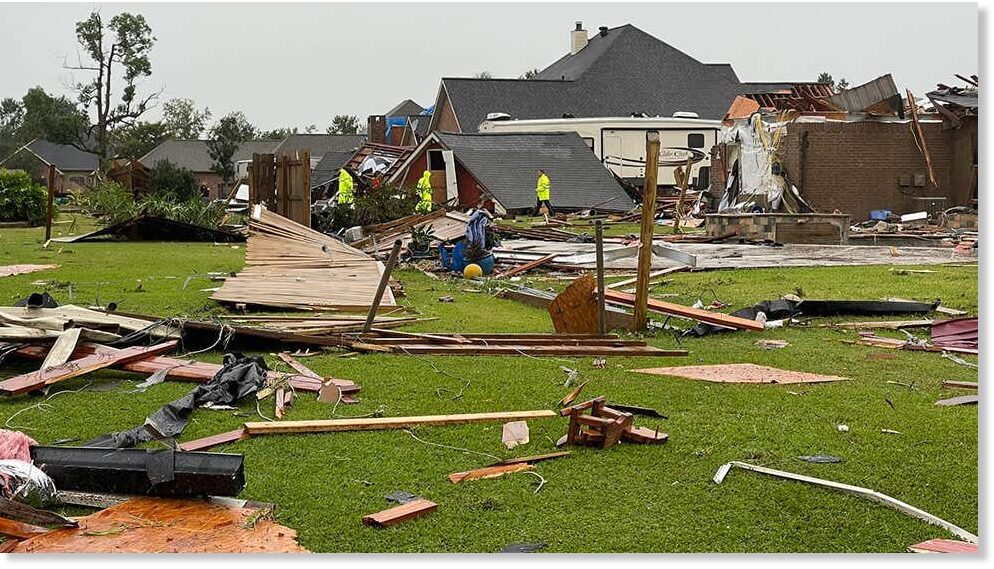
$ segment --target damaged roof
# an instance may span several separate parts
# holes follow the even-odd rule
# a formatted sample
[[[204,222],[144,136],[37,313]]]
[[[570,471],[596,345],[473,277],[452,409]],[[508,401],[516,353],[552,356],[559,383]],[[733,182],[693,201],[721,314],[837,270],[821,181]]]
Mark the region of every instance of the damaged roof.
[[[632,201],[609,170],[605,168],[577,134],[570,133],[434,133],[438,140],[455,154],[456,158],[507,211],[532,209],[536,201],[535,186],[539,169],[545,169],[551,181],[551,200],[556,208],[577,210],[595,207],[600,210],[627,211],[633,206]]]
[[[337,177],[341,168],[347,164],[354,154],[354,150],[339,152],[329,152],[325,154],[312,170],[310,183],[312,187],[324,185]]]
[[[577,117],[622,116],[643,112],[651,116],[669,116],[678,111],[696,112],[703,119],[722,119],[730,103],[741,90],[741,85],[730,64],[705,64],[630,24],[606,30],[606,35],[594,34],[584,48],[572,55],[567,54],[530,79],[491,79],[443,78],[442,87],[454,110],[461,130],[465,132],[475,131],[489,112],[504,112],[516,119],[558,118],[568,113]]]

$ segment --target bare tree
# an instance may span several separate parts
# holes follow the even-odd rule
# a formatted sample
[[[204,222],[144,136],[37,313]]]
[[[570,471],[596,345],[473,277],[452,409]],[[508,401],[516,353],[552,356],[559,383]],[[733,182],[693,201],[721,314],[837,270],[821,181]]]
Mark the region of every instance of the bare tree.
[[[92,148],[102,159],[106,159],[110,151],[110,134],[117,126],[132,125],[149,109],[159,92],[138,98],[136,91],[138,80],[151,75],[150,52],[155,40],[150,28],[142,15],[134,15],[126,12],[116,15],[105,25],[99,13],[94,10],[86,20],[77,22],[75,30],[78,43],[91,61],[86,63],[80,57],[77,65],[66,65],[67,69],[90,72],[94,75],[90,81],[76,83],[73,87],[78,95],[78,102],[87,111],[94,109],[97,121],[89,127],[80,139],[85,144],[94,139],[96,147]]]

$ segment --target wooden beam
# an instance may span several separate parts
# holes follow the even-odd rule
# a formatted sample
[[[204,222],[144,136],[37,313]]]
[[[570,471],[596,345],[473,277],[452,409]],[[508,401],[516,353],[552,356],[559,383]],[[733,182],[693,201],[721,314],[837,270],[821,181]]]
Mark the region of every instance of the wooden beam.
[[[448,477],[453,484],[457,484],[461,482],[482,479],[499,477],[505,474],[529,470],[533,470],[534,466],[530,464],[522,462],[505,464],[449,474]]]
[[[652,252],[652,242],[655,225],[654,215],[656,210],[658,165],[660,148],[659,131],[649,131],[646,135],[646,166],[643,193],[640,235],[640,243],[638,253],[636,299],[634,306],[634,331],[645,330],[647,323],[647,305],[649,288],[648,277],[651,268]]]
[[[428,500],[423,499],[419,499],[385,510],[362,517],[362,522],[367,525],[371,525],[379,527],[388,527],[408,520],[417,518],[431,513],[437,510],[437,504]]]
[[[48,173],[48,185],[47,206],[47,210],[45,232],[45,243],[47,244],[51,238],[51,232],[54,213],[54,201],[56,178],[56,166],[50,163]]]
[[[494,278],[501,278],[510,277],[518,274],[523,273],[552,261],[559,254],[549,254],[529,262],[511,268],[494,276]]]
[[[5,535],[19,539],[26,539],[47,533],[52,530],[46,528],[13,520],[8,519],[4,517],[0,517],[0,534]]]
[[[684,266],[678,267],[671,267],[651,272],[649,275],[650,283],[656,278],[677,272],[681,272],[690,270],[690,267]],[[637,276],[620,281],[619,281],[605,285],[607,289],[616,289],[637,283]]]
[[[918,141],[928,172],[930,181],[934,187],[938,188],[938,185],[926,141],[924,132],[921,126],[917,108],[916,101],[910,89],[906,89],[909,102],[910,112],[912,118],[913,132]]]
[[[688,156],[685,171],[680,173],[678,180],[680,187],[680,194],[674,212],[674,218],[673,233],[681,233],[680,224],[682,213],[682,209],[691,176],[691,172],[693,161],[692,156]],[[677,171],[681,170],[677,166]]]
[[[174,348],[177,344],[176,339],[149,347],[136,347],[126,348],[112,354],[100,353],[71,361],[47,370],[42,370],[19,376],[0,382],[0,393],[8,395],[16,395],[36,390],[55,383],[84,375],[91,372],[125,362],[138,360],[166,352]]]
[[[210,436],[180,444],[179,447],[181,451],[199,451],[219,445],[246,439],[249,436],[243,427],[235,430]]]
[[[675,316],[683,317],[720,326],[757,331],[763,331],[764,325],[760,322],[667,302],[648,298],[647,308],[653,311]],[[633,295],[619,291],[607,290],[605,294],[606,300],[629,306],[634,306],[636,301]]]
[[[312,433],[400,429],[418,426],[443,426],[447,425],[534,419],[553,417],[558,415],[552,410],[530,410],[523,411],[417,416],[347,419],[290,421],[278,422],[249,422],[244,425],[247,434],[254,435]]]
[[[942,384],[942,388],[952,388],[975,389],[980,388],[977,382],[960,381],[950,380],[945,380]]]

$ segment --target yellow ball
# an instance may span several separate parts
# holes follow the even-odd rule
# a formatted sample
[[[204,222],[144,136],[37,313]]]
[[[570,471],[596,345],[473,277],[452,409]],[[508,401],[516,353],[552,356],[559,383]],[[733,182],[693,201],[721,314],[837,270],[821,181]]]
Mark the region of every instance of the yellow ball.
[[[465,267],[463,272],[464,278],[471,279],[479,277],[483,275],[483,270],[479,265],[475,264],[470,264]]]

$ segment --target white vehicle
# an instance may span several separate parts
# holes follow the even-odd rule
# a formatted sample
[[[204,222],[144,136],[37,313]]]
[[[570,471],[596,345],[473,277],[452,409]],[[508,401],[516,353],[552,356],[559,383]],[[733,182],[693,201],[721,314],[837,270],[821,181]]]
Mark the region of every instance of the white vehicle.
[[[677,164],[685,164],[688,156],[693,156],[692,177],[697,179],[701,168],[710,168],[710,155],[712,146],[716,144],[722,121],[698,119],[693,113],[676,113],[675,117],[625,117],[510,120],[505,117],[495,120],[486,120],[479,125],[479,132],[507,133],[534,132],[576,132],[606,166],[622,178],[641,181],[645,175],[646,131],[659,130],[661,145],[658,185],[675,185],[674,169]]]

